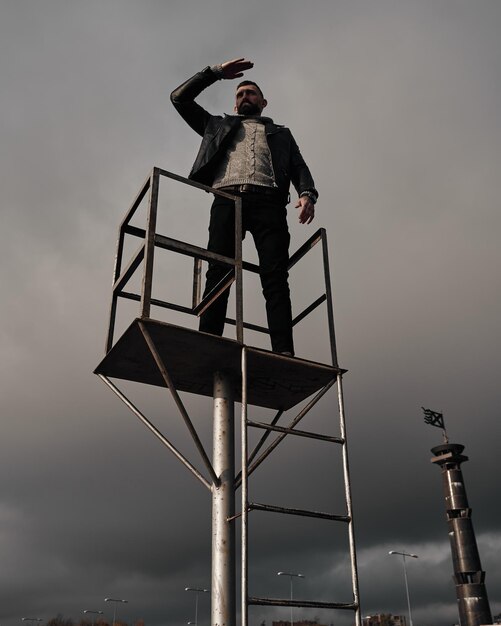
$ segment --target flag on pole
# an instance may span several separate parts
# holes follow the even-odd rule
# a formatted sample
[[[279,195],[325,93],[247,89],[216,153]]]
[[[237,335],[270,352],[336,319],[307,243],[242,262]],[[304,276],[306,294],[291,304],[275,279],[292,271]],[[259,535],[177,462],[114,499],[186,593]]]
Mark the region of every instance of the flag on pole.
[[[443,414],[421,407],[424,413],[424,420],[427,424],[444,429],[445,429],[444,422]]]

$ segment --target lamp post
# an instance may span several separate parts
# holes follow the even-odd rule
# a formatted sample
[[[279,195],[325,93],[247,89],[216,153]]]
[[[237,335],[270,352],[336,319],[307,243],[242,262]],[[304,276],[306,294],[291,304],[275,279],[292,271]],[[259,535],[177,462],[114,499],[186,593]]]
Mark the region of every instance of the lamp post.
[[[283,572],[281,571],[276,573],[279,576],[289,576],[290,578],[290,599],[292,603],[293,597],[293,578],[305,578],[305,575],[299,573]],[[290,611],[290,622],[291,626],[293,626],[293,608],[291,604]]]
[[[405,584],[407,600],[408,608],[409,622],[409,626],[413,626],[411,610],[410,598],[406,567],[406,557],[414,558],[418,558],[418,555],[397,551],[391,550],[393,551],[389,551],[389,555],[398,555],[402,556],[403,561],[404,575]]]
[[[85,610],[83,610],[83,613],[86,614],[91,614],[102,615],[103,613],[103,611]],[[96,619],[93,621],[96,622]]]
[[[128,603],[128,600],[123,599],[105,598],[104,601],[107,602],[113,602],[114,604],[114,609],[113,622],[112,626],[115,626],[117,608],[117,604],[120,603]]]
[[[209,593],[209,589],[201,588],[185,587],[185,591],[189,592],[187,591],[195,592],[196,596],[195,605],[195,621],[188,621],[187,624],[189,625],[198,626],[198,601],[199,593]]]

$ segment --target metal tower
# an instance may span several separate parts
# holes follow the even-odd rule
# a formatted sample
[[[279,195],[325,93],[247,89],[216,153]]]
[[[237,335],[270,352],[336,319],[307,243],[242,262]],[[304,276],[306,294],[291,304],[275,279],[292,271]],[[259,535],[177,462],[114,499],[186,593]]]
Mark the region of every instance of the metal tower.
[[[462,454],[464,446],[460,444],[446,443],[430,449],[435,456],[430,461],[442,467],[442,477],[454,572],[453,578],[455,585],[461,626],[476,626],[492,624],[492,618],[485,583],[485,573],[482,569],[471,517],[472,512],[468,505],[466,490],[461,468],[461,464],[469,459]]]
[[[94,371],[141,421],[212,494],[212,539],[211,626],[234,626],[237,622],[235,525],[241,521],[241,625],[248,626],[248,605],[258,605],[349,610],[355,613],[356,626],[361,626],[358,583],[342,381],[344,372],[337,362],[326,232],[321,228],[290,257],[289,268],[299,262],[317,243],[321,243],[325,292],[294,318],[293,325],[297,324],[321,304],[326,303],[329,341],[332,363],[324,364],[295,357],[289,357],[247,345],[244,341],[244,328],[267,334],[269,329],[243,322],[242,271],[259,273],[258,265],[242,261],[242,210],[240,198],[199,184],[155,167],[127,212],[119,228],[105,357]],[[350,558],[351,597],[328,602],[259,597],[248,594],[248,533],[251,511],[310,517],[340,523],[346,526]],[[298,436],[329,443],[341,449],[346,510],[334,513],[320,512],[253,502],[249,498],[249,477],[287,436]],[[235,258],[229,258],[157,233],[156,228],[160,178],[163,184],[181,183],[231,199],[235,202]],[[181,453],[169,440],[125,395],[110,378],[122,379],[168,388],[197,449],[205,474]],[[236,340],[214,336],[151,318],[151,306],[199,316],[234,281],[235,285],[236,308],[235,319],[225,320],[236,327]],[[154,259],[156,247],[194,258],[193,285],[193,302],[187,306],[152,298]],[[339,435],[335,437],[297,429],[297,425],[335,384],[337,388]],[[205,450],[181,398],[180,391],[213,397],[213,451],[212,462]],[[213,259],[228,266],[227,276],[204,299],[200,300],[201,263]],[[114,335],[118,301],[122,298],[141,302],[139,315],[115,342]],[[242,455],[238,474],[235,474],[235,402],[241,403],[241,441]],[[248,419],[248,405],[273,409],[277,412],[269,424]],[[125,266],[123,257],[126,236],[140,240],[140,246]],[[141,294],[124,290],[141,265],[143,269]],[[147,202],[146,228],[132,225],[131,221],[143,201]],[[265,431],[256,447],[249,453],[248,428],[255,428]],[[284,426],[277,425],[280,418],[301,402],[303,408]],[[235,512],[235,492],[241,487],[241,509]],[[275,433],[275,439],[267,444],[268,438]]]

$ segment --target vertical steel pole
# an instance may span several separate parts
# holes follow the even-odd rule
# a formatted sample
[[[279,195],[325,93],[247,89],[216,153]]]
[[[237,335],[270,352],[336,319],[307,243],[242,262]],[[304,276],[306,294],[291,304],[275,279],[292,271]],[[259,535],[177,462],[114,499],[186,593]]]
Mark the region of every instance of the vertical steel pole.
[[[350,519],[348,527],[352,580],[353,599],[357,606],[355,616],[355,622],[356,626],[362,626],[358,576],[358,572],[353,519],[353,510],[350,481],[346,426],[342,382],[342,376],[339,372],[337,376],[338,396],[338,402],[340,422],[340,431],[341,437],[344,441],[342,448],[343,470],[344,478],[345,496],[347,508],[347,513]]]
[[[150,314],[152,288],[155,239],[159,186],[159,175],[158,168],[153,168],[151,176],[149,206],[148,210],[147,225],[145,236],[145,245],[144,268],[141,299],[141,318],[148,318]]]
[[[332,361],[333,367],[338,367],[337,352],[335,332],[331,285],[328,252],[327,235],[325,229],[321,229],[323,259],[326,300],[328,316],[328,321],[330,342]]]
[[[403,559],[404,576],[406,592],[407,600],[408,607],[409,621],[410,626],[414,626],[413,625],[411,610],[410,598],[408,580],[407,576],[405,554],[402,555]]]
[[[232,384],[228,374],[221,372],[215,372],[214,377],[213,447],[213,466],[221,484],[212,486],[212,566],[211,601],[212,626],[235,626],[236,619],[235,600],[235,538],[234,521],[227,520],[234,515],[235,501],[234,477],[235,473],[234,450],[234,406]]]
[[[242,349],[241,370],[242,381],[241,404],[241,474],[242,478],[241,487],[241,509],[242,513],[241,526],[241,626],[247,626],[248,622],[248,446],[247,423],[247,350],[244,346]]]
[[[110,313],[108,331],[106,342],[106,353],[110,350],[113,344],[113,338],[116,320],[117,304],[118,295],[114,289],[115,284],[119,277],[121,272],[125,233],[124,232],[124,225],[122,224],[119,229],[114,265],[112,288],[112,300],[110,306]]]
[[[236,312],[236,338],[239,343],[243,343],[243,282],[242,259],[242,233],[243,229],[242,222],[242,200],[239,196],[235,201],[235,272]]]

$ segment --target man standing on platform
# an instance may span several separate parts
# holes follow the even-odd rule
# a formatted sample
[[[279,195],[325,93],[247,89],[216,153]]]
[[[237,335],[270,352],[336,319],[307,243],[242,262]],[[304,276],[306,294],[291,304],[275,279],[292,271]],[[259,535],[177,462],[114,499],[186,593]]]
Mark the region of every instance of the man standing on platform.
[[[172,92],[171,101],[182,117],[203,139],[189,178],[209,186],[229,192],[242,198],[243,233],[252,232],[259,259],[260,275],[266,306],[272,349],[279,353],[293,355],[292,316],[288,277],[288,252],[290,239],[286,215],[290,183],[294,185],[299,197],[295,207],[299,209],[299,223],[308,225],[314,218],[314,206],[318,197],[311,174],[289,129],[274,123],[272,119],[261,115],[268,102],[255,82],[244,80],[237,86],[234,109],[235,115],[213,116],[194,101],[204,89],[219,80],[242,77],[244,71],[254,67],[252,62],[240,58],[218,65],[210,66],[199,72]],[[216,196],[211,209],[208,250],[234,258],[234,204],[231,200]],[[200,317],[200,331],[222,336],[224,327],[229,291],[228,288]],[[223,265],[210,262],[206,277],[205,297],[229,270]]]

